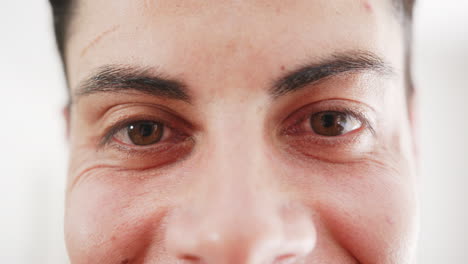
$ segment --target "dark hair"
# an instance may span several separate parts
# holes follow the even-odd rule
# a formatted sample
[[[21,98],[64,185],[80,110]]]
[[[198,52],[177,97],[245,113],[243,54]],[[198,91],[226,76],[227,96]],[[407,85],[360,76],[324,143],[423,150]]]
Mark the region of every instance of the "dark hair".
[[[49,0],[52,8],[52,12],[54,27],[57,46],[61,57],[63,62],[65,62],[65,54],[64,56],[66,37],[66,32],[70,22],[70,14],[72,7],[72,0]]]
[[[50,4],[51,4],[53,17],[55,33],[57,45],[64,67],[66,67],[65,59],[65,47],[68,29],[71,20],[73,5],[76,0],[49,0]],[[412,26],[413,7],[416,0],[392,0],[393,5],[401,19],[405,31],[406,49],[406,72],[407,94],[413,94],[413,87],[410,66],[411,56],[410,48],[412,32],[411,30]]]

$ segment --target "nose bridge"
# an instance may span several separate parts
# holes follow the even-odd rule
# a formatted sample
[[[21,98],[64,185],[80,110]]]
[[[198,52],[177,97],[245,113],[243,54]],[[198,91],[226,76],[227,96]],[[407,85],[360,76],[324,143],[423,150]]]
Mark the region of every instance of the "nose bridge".
[[[226,116],[226,111],[222,117],[214,118],[209,141],[203,154],[204,155],[194,172],[196,181],[190,188],[190,193],[185,201],[168,219],[167,234],[167,245],[169,250],[177,258],[196,263],[273,263],[277,258],[303,255],[312,249],[315,241],[315,231],[308,218],[301,212],[294,209],[295,214],[285,213],[289,209],[287,199],[281,193],[275,180],[274,167],[269,163],[266,153],[265,141],[259,124],[255,117]]]
[[[217,183],[216,179],[220,179],[219,174],[221,171],[223,177],[222,186],[227,186],[226,181],[230,183],[230,187],[239,186],[242,190],[247,191],[247,187],[259,182],[268,173],[264,170],[269,167],[265,153],[267,152],[265,139],[263,129],[263,120],[259,114],[257,108],[251,104],[232,103],[223,105],[222,109],[217,110],[213,110],[214,116],[211,118],[212,122],[209,130],[205,156],[210,163],[203,167],[207,170],[203,172],[207,174],[205,178],[214,177],[207,180]],[[240,102],[245,100],[239,99]]]
[[[209,224],[211,229],[215,230],[214,226],[219,225],[219,232],[227,232],[235,230],[238,240],[243,235],[240,231],[248,232],[252,229],[260,230],[259,223],[265,224],[261,217],[277,212],[278,202],[273,194],[276,190],[273,177],[267,170],[269,166],[264,154],[266,150],[262,132],[259,128],[259,120],[245,109],[240,116],[238,108],[225,107],[221,117],[215,118],[212,127],[209,145],[206,155],[210,155],[205,160],[209,163],[201,169],[197,193],[193,200],[197,208],[206,215],[205,219],[212,219]],[[230,224],[237,228],[229,227]]]

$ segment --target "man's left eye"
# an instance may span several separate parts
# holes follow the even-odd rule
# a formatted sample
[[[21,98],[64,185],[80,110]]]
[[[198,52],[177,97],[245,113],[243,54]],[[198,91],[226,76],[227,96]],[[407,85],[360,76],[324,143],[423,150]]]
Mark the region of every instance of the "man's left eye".
[[[313,114],[308,121],[310,127],[316,134],[329,137],[340,136],[360,128],[362,125],[361,121],[352,115],[348,113],[344,112],[332,111],[324,111]]]

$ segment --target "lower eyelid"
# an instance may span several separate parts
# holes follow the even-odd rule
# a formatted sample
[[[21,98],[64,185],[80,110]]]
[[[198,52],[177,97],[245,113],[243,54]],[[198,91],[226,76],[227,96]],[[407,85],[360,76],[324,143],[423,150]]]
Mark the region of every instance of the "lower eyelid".
[[[336,136],[325,136],[315,133],[309,124],[307,116],[306,118],[302,118],[292,126],[283,131],[282,135],[298,141],[304,142],[302,144],[332,145],[349,144],[357,140],[364,131],[368,129],[374,135],[372,128],[366,125],[366,123],[358,119],[360,126],[356,129],[350,131],[344,134]]]
[[[165,152],[173,148],[177,148],[179,144],[164,143],[156,144],[145,146],[140,146],[130,145],[123,143],[118,143],[114,138],[114,142],[110,144],[111,148],[116,150],[121,153],[124,153],[133,157],[155,157],[152,155],[157,155],[157,157],[164,157],[158,154]]]
[[[291,134],[286,135],[288,139],[286,140],[295,145],[302,147],[300,148],[311,146],[316,146],[336,148],[338,146],[350,146],[358,142],[363,134],[362,134],[366,128],[362,125],[361,127],[348,133],[342,135],[336,136],[324,136],[314,133],[304,131],[299,133]]]

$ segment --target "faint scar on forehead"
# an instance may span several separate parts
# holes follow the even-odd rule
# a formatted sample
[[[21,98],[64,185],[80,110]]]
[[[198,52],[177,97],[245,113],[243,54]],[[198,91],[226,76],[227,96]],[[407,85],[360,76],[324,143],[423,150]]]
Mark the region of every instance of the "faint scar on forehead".
[[[82,58],[88,51],[88,50],[94,46],[101,40],[106,36],[116,31],[120,28],[120,25],[114,25],[114,26],[107,30],[101,33],[95,38],[86,45],[82,51],[80,55]]]

